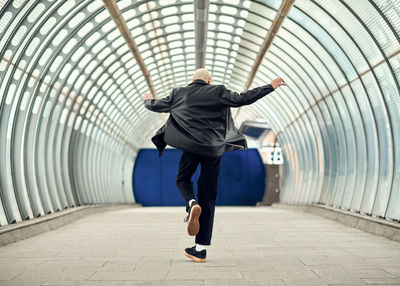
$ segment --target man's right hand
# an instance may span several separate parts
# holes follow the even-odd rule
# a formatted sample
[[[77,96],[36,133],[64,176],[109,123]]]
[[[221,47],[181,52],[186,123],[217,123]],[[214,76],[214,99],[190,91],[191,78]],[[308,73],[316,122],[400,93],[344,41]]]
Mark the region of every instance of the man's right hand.
[[[150,93],[145,93],[145,94],[141,96],[142,100],[145,100],[152,99],[152,97]]]
[[[281,86],[287,86],[287,85],[282,78],[277,78],[273,80],[272,80],[270,84],[271,84],[274,89],[276,89]]]

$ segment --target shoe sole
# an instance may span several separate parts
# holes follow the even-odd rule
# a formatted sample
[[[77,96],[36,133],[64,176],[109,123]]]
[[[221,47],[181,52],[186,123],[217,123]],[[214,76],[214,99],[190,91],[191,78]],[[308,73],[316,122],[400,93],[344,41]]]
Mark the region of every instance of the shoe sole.
[[[185,256],[191,259],[196,262],[201,263],[207,262],[206,261],[206,259],[198,258],[189,254],[185,251],[184,252]]]
[[[194,205],[191,210],[190,215],[188,222],[187,231],[189,235],[190,236],[194,236],[198,234],[200,228],[199,219],[200,216],[202,211],[201,207],[198,205]]]

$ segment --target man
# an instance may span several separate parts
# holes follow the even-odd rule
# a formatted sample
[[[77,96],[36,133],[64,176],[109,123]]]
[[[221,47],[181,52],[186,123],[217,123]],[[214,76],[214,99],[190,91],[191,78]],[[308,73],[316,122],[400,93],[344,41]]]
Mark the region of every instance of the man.
[[[197,262],[206,262],[206,246],[211,244],[213,224],[221,157],[225,151],[230,151],[238,149],[247,149],[247,143],[243,135],[236,129],[231,115],[230,108],[251,104],[282,85],[286,85],[282,78],[274,79],[270,84],[241,93],[231,91],[222,85],[211,85],[211,78],[209,72],[204,68],[195,70],[192,83],[185,87],[174,88],[168,97],[153,100],[150,94],[145,94],[142,98],[147,109],[157,112],[170,112],[170,117],[152,139],[159,151],[160,157],[167,144],[183,151],[179,164],[176,183],[179,190],[186,202],[186,210],[189,214],[185,219],[188,224],[187,229],[189,236],[196,236],[195,241],[196,245],[185,250],[185,255]],[[201,172],[198,182],[198,203],[195,198],[191,178],[200,163]]]

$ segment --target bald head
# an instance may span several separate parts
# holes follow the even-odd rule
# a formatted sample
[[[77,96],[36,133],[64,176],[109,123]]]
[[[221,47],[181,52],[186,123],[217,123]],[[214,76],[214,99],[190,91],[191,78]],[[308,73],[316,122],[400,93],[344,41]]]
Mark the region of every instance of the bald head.
[[[208,83],[212,82],[211,81],[211,77],[210,74],[208,70],[204,68],[196,69],[193,75],[193,81],[199,79],[204,81]]]

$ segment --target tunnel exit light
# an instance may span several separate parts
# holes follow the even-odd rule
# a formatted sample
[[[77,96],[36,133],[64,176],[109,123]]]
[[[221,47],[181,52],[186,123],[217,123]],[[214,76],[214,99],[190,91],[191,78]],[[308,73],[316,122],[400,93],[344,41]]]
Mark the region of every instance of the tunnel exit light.
[[[280,147],[261,147],[260,149],[260,153],[263,160],[264,164],[273,165],[278,165],[283,164],[283,160],[282,151]]]

